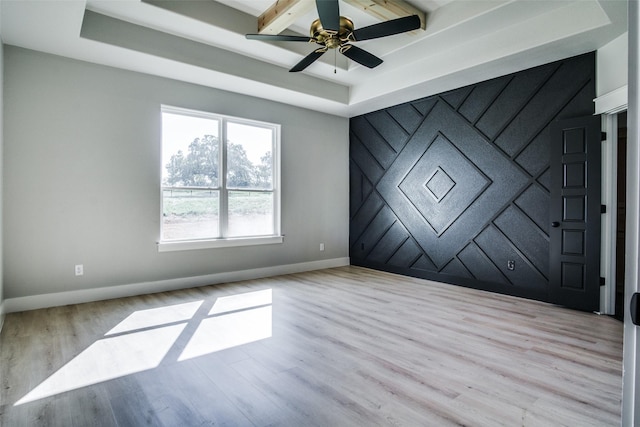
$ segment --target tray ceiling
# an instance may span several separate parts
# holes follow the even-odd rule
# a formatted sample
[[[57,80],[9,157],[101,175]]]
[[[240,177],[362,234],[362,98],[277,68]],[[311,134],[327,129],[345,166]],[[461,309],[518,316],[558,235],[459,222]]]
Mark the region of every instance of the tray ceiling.
[[[185,81],[273,100],[342,116],[353,116],[597,49],[626,31],[626,1],[588,0],[409,0],[405,2],[426,14],[426,29],[358,43],[360,47],[383,59],[385,63],[374,69],[368,69],[330,51],[301,73],[289,73],[288,69],[313,50],[315,45],[302,43],[268,43],[244,39],[244,34],[257,32],[257,17],[273,4],[273,0],[166,1],[144,0],[98,1],[23,1],[2,1],[2,38],[4,43],[72,58]],[[318,17],[312,0],[296,0],[305,2],[291,18],[285,33],[308,35],[309,24]],[[352,18],[357,28],[377,23],[379,19],[357,7],[358,0],[341,0],[341,14]]]

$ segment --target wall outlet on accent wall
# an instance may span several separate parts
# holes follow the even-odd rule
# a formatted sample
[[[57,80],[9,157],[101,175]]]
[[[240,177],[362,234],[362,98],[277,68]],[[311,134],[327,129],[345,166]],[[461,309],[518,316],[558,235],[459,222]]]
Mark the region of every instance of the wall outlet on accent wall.
[[[324,243],[320,243],[320,251],[324,251],[325,250],[325,246]]]
[[[77,265],[75,265],[75,276],[82,276],[84,273],[83,269],[83,265],[81,264]]]

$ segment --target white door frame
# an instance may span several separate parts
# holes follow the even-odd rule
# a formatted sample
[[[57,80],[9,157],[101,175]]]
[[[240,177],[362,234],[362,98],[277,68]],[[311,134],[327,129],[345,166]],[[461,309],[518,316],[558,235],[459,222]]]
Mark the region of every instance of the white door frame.
[[[616,284],[616,266],[617,210],[617,159],[618,151],[617,112],[624,111],[627,107],[625,98],[624,108],[617,108],[613,111],[602,112],[602,128],[607,135],[602,147],[601,203],[606,206],[606,213],[601,216],[601,275],[605,280],[605,286],[601,288],[600,299],[600,313],[611,315],[615,314]]]
[[[625,302],[623,365],[622,426],[635,426],[640,425],[640,399],[636,398],[636,391],[640,389],[640,378],[636,377],[640,369],[640,363],[638,359],[640,343],[640,328],[632,323],[628,308],[632,293],[639,292],[640,264],[640,197],[639,193],[640,185],[640,125],[639,121],[640,105],[640,71],[639,67],[640,47],[639,35],[640,25],[640,8],[637,0],[630,0],[628,17],[629,41],[628,59],[629,63],[628,121],[627,174],[627,201],[625,276]]]

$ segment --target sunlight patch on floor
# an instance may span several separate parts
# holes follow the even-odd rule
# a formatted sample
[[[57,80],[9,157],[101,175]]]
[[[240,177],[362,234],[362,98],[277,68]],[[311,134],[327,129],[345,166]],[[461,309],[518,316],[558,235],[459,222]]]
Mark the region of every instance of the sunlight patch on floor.
[[[215,303],[209,313],[211,315],[252,308],[272,304],[272,288],[263,290],[217,298]]]
[[[165,327],[122,335],[97,341],[44,381],[17,402],[15,406],[83,387],[154,368],[158,366],[188,323],[184,323]]]
[[[178,362],[267,338],[272,337],[272,289],[257,291],[217,298],[206,318],[196,314],[205,301],[196,301],[168,306],[135,311],[106,333],[105,338],[98,340],[20,399],[14,406],[23,404],[98,383],[156,368],[173,348],[181,334],[195,330],[184,348],[173,349],[181,352]]]
[[[160,326],[166,324],[189,320],[193,317],[200,306],[202,305],[203,300],[188,303],[178,304],[169,306],[137,311],[131,314],[125,319],[104,335],[110,335],[137,330],[152,327]]]
[[[272,336],[272,306],[264,306],[258,308],[239,311],[204,319],[197,328],[178,360],[182,361],[233,347],[268,338]]]

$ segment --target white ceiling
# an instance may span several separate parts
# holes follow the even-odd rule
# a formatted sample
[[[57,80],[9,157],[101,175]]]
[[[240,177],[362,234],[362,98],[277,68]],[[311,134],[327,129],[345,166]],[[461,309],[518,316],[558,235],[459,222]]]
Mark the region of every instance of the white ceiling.
[[[269,43],[244,39],[244,34],[257,32],[257,18],[274,0],[201,0],[197,1],[129,0],[1,0],[2,37],[3,43],[87,61],[142,72],[269,99],[342,116],[353,116],[597,49],[626,31],[627,0],[408,0],[412,5],[428,13],[426,30],[361,42],[357,45],[382,58],[385,63],[374,69],[367,69],[331,51],[301,73],[289,73],[288,69],[313,50],[313,45],[302,43]],[[352,18],[357,28],[376,23],[375,18],[341,1],[341,14]],[[292,23],[287,31],[307,35],[309,25],[318,15],[312,10]]]

